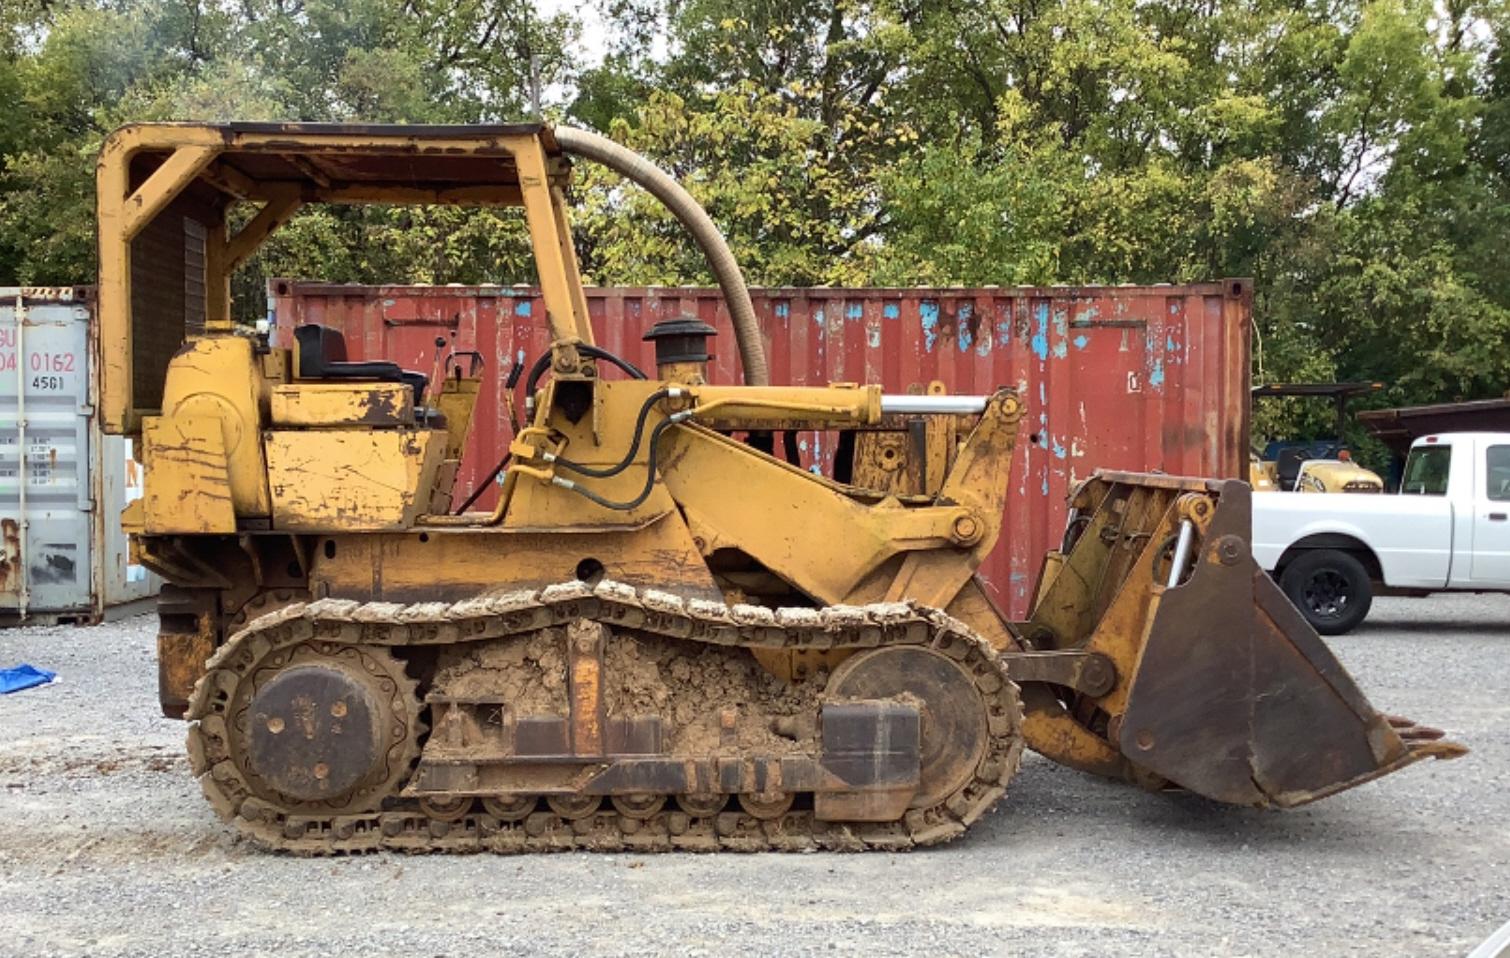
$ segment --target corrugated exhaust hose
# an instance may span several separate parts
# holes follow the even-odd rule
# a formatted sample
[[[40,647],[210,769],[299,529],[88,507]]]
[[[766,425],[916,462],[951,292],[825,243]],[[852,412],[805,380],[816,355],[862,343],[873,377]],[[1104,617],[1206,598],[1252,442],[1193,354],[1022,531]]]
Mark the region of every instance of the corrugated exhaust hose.
[[[730,312],[743,368],[744,382],[749,385],[770,385],[769,369],[753,305],[741,271],[723,235],[702,207],[674,178],[642,156],[597,133],[565,126],[555,126],[554,132],[557,142],[566,152],[604,165],[647,190],[664,204],[688,230],[704,255],[720,287]]]

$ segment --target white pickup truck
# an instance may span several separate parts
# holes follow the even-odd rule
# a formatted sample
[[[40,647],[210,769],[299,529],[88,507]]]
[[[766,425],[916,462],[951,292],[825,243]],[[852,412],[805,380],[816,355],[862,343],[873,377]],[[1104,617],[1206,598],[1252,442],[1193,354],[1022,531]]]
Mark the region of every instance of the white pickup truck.
[[[1270,493],[1253,495],[1253,554],[1320,634],[1344,634],[1365,620],[1377,585],[1412,594],[1440,591],[1510,591],[1510,433],[1443,433],[1419,438],[1410,447],[1399,493],[1305,495]]]

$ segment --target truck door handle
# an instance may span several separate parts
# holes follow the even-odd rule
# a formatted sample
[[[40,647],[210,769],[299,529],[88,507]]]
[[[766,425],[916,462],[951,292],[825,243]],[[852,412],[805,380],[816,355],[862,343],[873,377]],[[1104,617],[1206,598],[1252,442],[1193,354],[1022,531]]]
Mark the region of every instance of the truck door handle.
[[[1503,512],[1490,512],[1487,517],[1490,521],[1498,521],[1496,522],[1506,521],[1507,517],[1507,514]]]

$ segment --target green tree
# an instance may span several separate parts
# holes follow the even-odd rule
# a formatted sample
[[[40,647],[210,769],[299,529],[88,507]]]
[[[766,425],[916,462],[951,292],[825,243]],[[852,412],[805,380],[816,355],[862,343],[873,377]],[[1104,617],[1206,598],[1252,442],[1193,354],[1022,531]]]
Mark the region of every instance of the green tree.
[[[1375,379],[1388,384],[1376,403],[1435,401],[1505,392],[1510,275],[1501,262],[1510,227],[1510,61],[1505,0],[766,0],[600,0],[612,26],[603,62],[584,68],[570,54],[578,29],[571,15],[542,16],[522,0],[13,0],[0,9],[0,99],[20,105],[0,121],[0,282],[73,283],[93,275],[92,158],[107,130],[133,119],[284,119],[386,122],[477,122],[527,115],[533,74],[545,90],[547,112],[617,137],[678,173],[724,227],[754,282],[786,284],[1148,282],[1255,276],[1257,369],[1262,379]],[[352,281],[521,281],[533,276],[519,217],[503,211],[323,207],[298,216],[237,278],[245,316],[256,315],[267,275],[314,275]],[[603,170],[581,164],[576,189],[580,257],[594,279],[608,283],[704,283],[711,277],[681,229],[656,203]],[[1303,430],[1309,413],[1283,404],[1262,413],[1266,428]]]
[[[94,275],[93,158],[109,129],[137,120],[329,120],[375,122],[475,122],[517,118],[525,112],[532,64],[547,84],[571,81],[563,49],[574,27],[569,17],[538,18],[530,4],[508,0],[406,0],[251,0],[232,6],[189,0],[137,0],[127,3],[74,1],[7,6],[1,19],[0,94],[21,106],[0,128],[0,282],[71,284]],[[456,209],[326,208],[301,213],[236,278],[241,317],[260,315],[262,282],[270,274],[317,275],[344,281],[512,281],[529,279],[521,225],[507,212]]]

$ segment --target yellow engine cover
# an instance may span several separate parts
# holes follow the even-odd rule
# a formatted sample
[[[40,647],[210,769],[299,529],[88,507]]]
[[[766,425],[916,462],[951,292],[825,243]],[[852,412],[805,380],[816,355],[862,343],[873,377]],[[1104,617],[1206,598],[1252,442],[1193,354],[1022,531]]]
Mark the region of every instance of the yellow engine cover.
[[[267,433],[264,442],[272,501],[274,529],[293,531],[370,531],[409,528],[429,504],[431,491],[444,448],[431,429],[364,429],[277,430]]]

